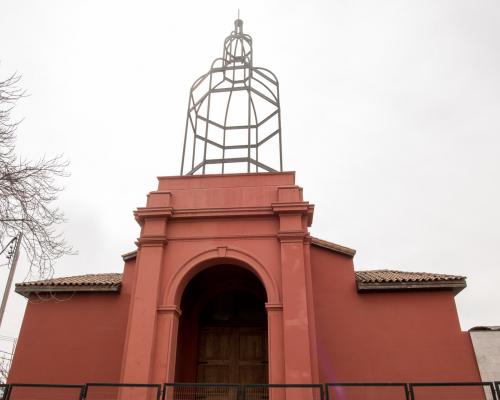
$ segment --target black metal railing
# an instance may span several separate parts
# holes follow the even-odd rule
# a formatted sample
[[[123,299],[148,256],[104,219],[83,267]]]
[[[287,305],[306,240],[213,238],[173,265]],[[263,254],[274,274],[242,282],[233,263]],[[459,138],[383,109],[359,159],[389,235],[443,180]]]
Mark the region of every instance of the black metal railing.
[[[163,393],[162,400],[240,400],[240,385],[236,384],[215,384],[207,383],[203,384],[199,383],[165,383],[163,386]]]
[[[500,381],[493,382],[466,382],[396,383],[338,382],[322,384],[235,384],[181,383],[148,384],[116,383],[88,383],[79,385],[59,384],[30,384],[24,383],[0,384],[0,400],[112,400],[116,399],[137,400],[341,400],[458,400],[500,400]]]
[[[33,399],[42,400],[51,400],[55,398],[63,398],[66,400],[80,400],[83,398],[85,385],[69,384],[38,384],[19,383],[15,384],[8,384],[2,400],[8,400],[12,399],[19,400],[29,400]]]
[[[84,387],[83,395],[81,400],[105,400],[121,398],[125,398],[128,400],[161,400],[162,396],[162,388],[161,384],[140,384],[118,383],[86,383]]]
[[[406,383],[382,383],[378,382],[376,383],[329,383],[325,384],[325,390],[326,400],[339,400],[363,398],[369,395],[375,395],[381,399],[388,400],[410,400],[409,385]]]
[[[247,400],[301,400],[305,399],[312,400],[323,400],[324,396],[323,385],[319,384],[245,384],[241,388],[242,399]]]
[[[497,393],[493,382],[443,382],[437,383],[409,383],[409,387],[410,395],[412,400],[428,400],[435,399],[437,395],[439,399],[455,399],[459,398],[463,400],[497,400]]]

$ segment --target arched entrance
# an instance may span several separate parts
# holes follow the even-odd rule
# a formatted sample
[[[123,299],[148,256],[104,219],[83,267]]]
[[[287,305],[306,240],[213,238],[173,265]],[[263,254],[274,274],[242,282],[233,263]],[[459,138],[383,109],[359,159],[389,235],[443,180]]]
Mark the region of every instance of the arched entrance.
[[[176,370],[176,381],[181,382],[216,383],[268,383],[268,359],[266,297],[266,290],[258,278],[247,269],[233,265],[218,265],[206,269],[196,275],[185,288],[181,302],[182,315],[179,322]]]

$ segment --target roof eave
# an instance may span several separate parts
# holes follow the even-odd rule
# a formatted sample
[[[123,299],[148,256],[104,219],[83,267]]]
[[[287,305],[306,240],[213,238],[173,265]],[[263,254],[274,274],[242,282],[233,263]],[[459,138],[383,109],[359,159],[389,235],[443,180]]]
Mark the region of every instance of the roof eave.
[[[120,292],[121,284],[112,284],[108,285],[102,284],[104,285],[38,285],[16,286],[15,292],[27,298],[32,294],[37,293],[77,293],[93,292],[91,293],[100,292],[110,292],[115,293]]]
[[[346,255],[352,258],[356,254],[356,250],[343,246],[330,242],[315,237],[311,237],[311,244],[315,246],[323,248],[340,254]]]
[[[467,287],[465,280],[447,281],[433,281],[411,282],[357,282],[357,288],[359,292],[376,291],[416,290],[427,290],[452,289],[455,295]]]
[[[136,258],[137,254],[137,250],[135,250],[124,254],[121,256],[124,261],[128,261],[133,259]]]

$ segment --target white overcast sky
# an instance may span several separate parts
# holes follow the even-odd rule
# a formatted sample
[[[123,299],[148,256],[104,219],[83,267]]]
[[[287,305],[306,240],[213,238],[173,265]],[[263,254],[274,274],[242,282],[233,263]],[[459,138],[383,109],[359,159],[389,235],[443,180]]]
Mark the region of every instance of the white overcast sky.
[[[1,0],[0,5],[0,79],[17,71],[29,96],[17,104],[15,118],[25,118],[18,130],[18,152],[29,158],[63,153],[72,163],[59,204],[69,219],[63,231],[80,255],[63,258],[56,267],[56,276],[123,270],[120,255],[133,249],[139,231],[132,215],[134,209],[145,204],[146,194],[157,187],[156,175],[178,175],[189,87],[221,54],[223,39],[231,32],[238,8],[254,43],[254,65],[270,68],[280,79],[285,170],[297,170],[297,183],[304,188],[305,199],[316,205],[312,235],[357,249],[355,269],[395,269],[467,275],[468,286],[456,299],[463,330],[476,325],[500,325],[500,72],[500,4],[499,0],[293,1],[203,1]],[[1,334],[16,336],[22,316],[25,301],[13,294]],[[24,279],[22,262],[15,281]]]

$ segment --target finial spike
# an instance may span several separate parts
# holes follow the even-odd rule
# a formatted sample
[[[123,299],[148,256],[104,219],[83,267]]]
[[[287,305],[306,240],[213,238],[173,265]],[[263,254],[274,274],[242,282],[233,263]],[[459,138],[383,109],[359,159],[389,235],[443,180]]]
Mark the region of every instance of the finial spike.
[[[235,32],[238,34],[242,34],[243,32],[243,22],[242,20],[238,18],[238,19],[234,21],[235,28]]]

